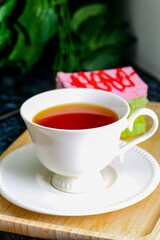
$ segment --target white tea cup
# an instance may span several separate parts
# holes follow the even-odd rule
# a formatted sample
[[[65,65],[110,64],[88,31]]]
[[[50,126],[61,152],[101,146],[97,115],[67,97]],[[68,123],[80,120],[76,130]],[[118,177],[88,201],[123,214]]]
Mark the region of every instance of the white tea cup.
[[[101,171],[110,164],[114,157],[119,156],[121,161],[123,161],[123,156],[127,149],[151,137],[156,131],[158,127],[158,119],[155,113],[151,110],[147,108],[142,108],[137,110],[128,118],[130,108],[127,102],[122,98],[114,94],[102,90],[79,88],[74,88],[70,89],[57,89],[41,93],[32,97],[22,104],[20,111],[21,115],[26,124],[35,147],[36,153],[41,163],[48,169],[53,172],[52,182],[53,186],[62,191],[76,193],[90,191],[102,185],[104,180]],[[94,128],[78,130],[68,130],[45,127],[35,123],[32,120],[37,113],[49,107],[70,103],[79,103],[92,104],[108,108],[117,113],[119,119],[115,122],[108,125]],[[153,120],[153,125],[149,131],[120,147],[120,136],[125,127],[132,131],[134,120],[141,115],[149,115]]]

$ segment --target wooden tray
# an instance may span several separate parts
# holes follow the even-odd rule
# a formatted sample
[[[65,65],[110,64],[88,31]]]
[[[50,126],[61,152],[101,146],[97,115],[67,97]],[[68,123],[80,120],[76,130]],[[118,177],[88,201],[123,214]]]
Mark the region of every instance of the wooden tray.
[[[138,203],[124,209],[109,213],[91,216],[75,217],[52,216],[43,214],[36,213],[20,208],[9,202],[0,195],[0,230],[3,231],[41,238],[48,239],[86,239],[131,240],[160,240],[160,183],[152,194]],[[139,145],[141,147],[145,149],[149,152],[160,162],[160,127],[156,134],[146,141]],[[30,142],[31,141],[27,130],[2,154],[1,159],[10,152],[19,147]],[[151,102],[147,106],[154,110],[160,118],[160,104]],[[149,129],[152,123],[151,119],[147,119],[147,125]]]

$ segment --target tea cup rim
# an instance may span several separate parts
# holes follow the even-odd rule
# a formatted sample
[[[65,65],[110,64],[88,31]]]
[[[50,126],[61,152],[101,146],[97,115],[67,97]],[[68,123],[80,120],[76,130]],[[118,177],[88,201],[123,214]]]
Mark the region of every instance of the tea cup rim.
[[[39,128],[51,131],[63,132],[67,132],[76,133],[90,131],[95,131],[99,129],[101,129],[119,124],[120,122],[121,121],[129,115],[130,109],[128,102],[124,99],[118,95],[117,95],[113,93],[97,89],[81,88],[64,88],[60,89],[55,89],[42,92],[32,96],[33,97],[28,98],[21,106],[20,109],[20,114],[24,121],[29,123]],[[105,94],[119,98],[127,107],[127,111],[126,112],[121,118],[114,122],[110,124],[98,127],[93,128],[81,129],[62,129],[46,127],[33,122],[32,120],[28,119],[25,115],[23,111],[24,111],[23,109],[25,105],[26,104],[30,101],[36,97],[37,97],[43,94],[47,94],[56,91],[66,91],[70,92],[71,91],[76,91],[74,90],[79,91],[92,91],[101,92],[101,91],[105,92]]]

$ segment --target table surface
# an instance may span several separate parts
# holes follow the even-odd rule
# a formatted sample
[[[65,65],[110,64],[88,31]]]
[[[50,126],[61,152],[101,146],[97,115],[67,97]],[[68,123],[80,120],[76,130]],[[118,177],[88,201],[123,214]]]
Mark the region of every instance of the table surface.
[[[54,216],[37,213],[23,209],[9,202],[0,195],[0,230],[3,231],[34,237],[49,239],[86,239],[86,237],[94,237],[94,239],[99,239],[132,240],[151,240],[160,239],[160,188],[159,184],[158,187],[146,198],[138,203],[120,210],[108,213],[90,216],[72,217]],[[153,155],[160,164],[160,127],[155,135],[148,140],[140,144],[139,146],[145,149]],[[30,142],[31,141],[27,130],[2,154],[1,159],[10,152],[19,147]],[[160,118],[160,103],[149,102],[148,107],[154,110]],[[149,129],[152,123],[149,117],[146,122]]]

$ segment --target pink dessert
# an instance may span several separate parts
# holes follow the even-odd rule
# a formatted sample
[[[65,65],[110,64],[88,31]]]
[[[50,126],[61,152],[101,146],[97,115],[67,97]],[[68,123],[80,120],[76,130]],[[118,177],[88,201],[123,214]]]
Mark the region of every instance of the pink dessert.
[[[138,98],[142,96],[147,95],[148,87],[138,75],[131,66],[127,67],[119,68],[116,69],[102,70],[87,72],[66,73],[62,72],[58,72],[57,75],[56,82],[57,80],[57,87],[60,88],[75,88],[79,87],[84,88],[92,88],[99,89],[111,92],[116,94],[122,97],[127,100]]]

